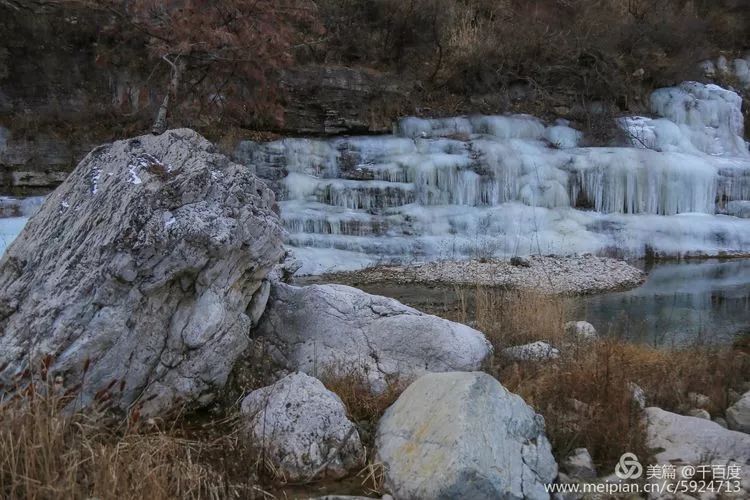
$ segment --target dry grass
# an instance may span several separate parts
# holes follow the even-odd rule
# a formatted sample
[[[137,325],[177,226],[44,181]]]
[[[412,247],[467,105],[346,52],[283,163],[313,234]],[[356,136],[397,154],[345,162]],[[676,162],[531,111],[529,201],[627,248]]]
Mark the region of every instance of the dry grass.
[[[366,467],[356,475],[368,495],[379,495],[383,493],[385,472],[382,464],[378,462],[375,456],[374,442],[378,422],[387,408],[391,406],[408,385],[407,381],[391,381],[383,392],[378,393],[371,390],[366,377],[358,370],[351,370],[344,372],[339,370],[326,373],[320,378],[327,388],[339,396],[347,409],[348,415],[357,425],[361,440],[367,451],[368,458]]]
[[[648,405],[682,413],[692,408],[688,395],[692,391],[709,396],[711,404],[707,409],[713,416],[721,416],[731,402],[728,397],[730,389],[738,390],[750,377],[750,361],[747,355],[730,347],[690,347],[668,350],[609,338],[587,344],[580,349],[565,353],[559,362],[538,364],[507,365],[500,370],[499,377],[509,389],[519,394],[545,416],[550,436],[559,456],[577,447],[586,447],[600,463],[611,463],[627,450],[646,456],[640,414],[633,402],[630,384],[635,383],[645,391]]]
[[[398,397],[408,384],[401,382],[392,382],[383,392],[378,393],[371,390],[366,378],[357,371],[344,374],[325,373],[321,378],[325,386],[341,398],[351,419],[361,425],[368,422],[376,423],[385,411]]]
[[[191,429],[150,420],[141,422],[134,419],[116,420],[102,412],[72,413],[64,409],[71,397],[62,395],[51,384],[28,390],[23,398],[16,397],[0,403],[0,497],[11,499],[69,499],[94,497],[100,499],[142,499],[258,497],[263,495],[252,479],[256,464],[249,458],[245,444],[228,421],[212,422]]]
[[[608,467],[627,450],[648,457],[640,411],[633,401],[631,383],[637,384],[647,394],[647,404],[683,414],[693,408],[688,393],[695,392],[709,396],[711,403],[706,409],[714,416],[722,416],[731,402],[730,391],[744,392],[742,386],[750,380],[750,340],[742,339],[733,346],[710,346],[700,345],[669,349],[631,343],[615,338],[604,338],[590,343],[564,337],[564,323],[573,305],[569,298],[516,290],[477,288],[457,290],[458,307],[448,308],[451,319],[470,323],[488,336],[497,351],[490,371],[510,390],[520,395],[545,417],[548,435],[559,458],[578,447],[587,447],[597,463]],[[551,362],[510,362],[497,355],[502,348],[543,339],[562,349],[562,358]]]
[[[475,327],[486,335],[497,352],[506,347],[542,340],[558,345],[562,341],[565,319],[570,306],[570,298],[540,294],[530,290],[505,290],[478,286],[473,288],[458,288],[455,294],[458,300],[458,307],[449,318],[465,323],[473,321]]]

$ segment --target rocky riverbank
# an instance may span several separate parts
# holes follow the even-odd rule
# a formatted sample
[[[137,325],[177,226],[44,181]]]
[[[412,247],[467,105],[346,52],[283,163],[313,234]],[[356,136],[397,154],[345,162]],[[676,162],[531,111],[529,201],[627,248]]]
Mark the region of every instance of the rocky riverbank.
[[[166,498],[217,498],[217,490],[238,498],[289,497],[288,488],[302,488],[300,497],[338,498],[342,492],[398,499],[467,498],[549,499],[549,485],[580,482],[611,482],[608,473],[623,453],[637,453],[643,465],[678,462],[697,468],[709,454],[722,468],[750,462],[750,362],[744,344],[718,350],[665,351],[599,337],[594,324],[565,321],[564,294],[590,293],[638,285],[645,275],[625,262],[592,256],[515,258],[510,261],[439,262],[411,267],[374,268],[341,278],[401,283],[474,284],[534,289],[514,298],[485,296],[476,301],[477,319],[435,317],[391,299],[339,284],[292,285],[286,282],[296,269],[283,248],[283,231],[271,191],[250,170],[216,153],[214,146],[192,130],[180,129],[96,147],[45,201],[0,259],[0,463],[0,497],[35,498],[52,491],[62,497],[141,498],[163,490]],[[194,424],[207,415],[212,418],[196,432]],[[747,496],[747,476],[736,492]],[[54,464],[39,463],[38,456],[54,457]],[[352,492],[343,483],[356,480]],[[488,294],[508,292],[490,287]]]
[[[353,286],[380,283],[444,286],[474,285],[504,288],[523,288],[548,293],[574,295],[598,293],[630,289],[639,286],[645,280],[645,273],[624,261],[587,254],[582,256],[557,257],[553,256],[534,256],[527,258],[514,258],[510,260],[468,261],[439,261],[413,265],[393,266],[378,266],[357,271],[326,274],[314,280],[318,281],[346,283]]]

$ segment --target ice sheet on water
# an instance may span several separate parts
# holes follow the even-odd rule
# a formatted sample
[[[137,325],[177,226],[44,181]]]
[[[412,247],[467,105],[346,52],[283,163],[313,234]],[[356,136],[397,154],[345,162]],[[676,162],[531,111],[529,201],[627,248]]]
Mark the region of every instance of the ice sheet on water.
[[[351,270],[381,263],[495,257],[540,254],[566,255],[588,253],[614,255],[626,258],[643,257],[645,249],[665,256],[684,255],[720,256],[729,248],[738,253],[750,253],[750,221],[727,216],[714,216],[703,214],[684,214],[668,217],[653,215],[606,214],[568,209],[552,210],[513,203],[483,208],[460,206],[430,207],[411,205],[401,215],[415,221],[410,227],[413,234],[394,236],[355,236],[302,233],[292,234],[290,241],[294,247],[294,254],[304,263],[299,274],[316,274],[339,270]]]

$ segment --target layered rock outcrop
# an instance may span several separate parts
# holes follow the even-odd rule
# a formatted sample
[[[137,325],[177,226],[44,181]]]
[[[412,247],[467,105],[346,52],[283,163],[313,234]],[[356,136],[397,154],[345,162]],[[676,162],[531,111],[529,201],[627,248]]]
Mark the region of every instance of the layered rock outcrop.
[[[272,192],[247,169],[216,153],[212,145],[192,130],[179,129],[157,136],[145,136],[101,146],[90,152],[65,182],[47,200],[0,260],[0,379],[6,389],[20,383],[43,362],[51,374],[62,377],[69,387],[79,386],[77,402],[86,406],[106,391],[119,408],[141,405],[146,413],[161,413],[179,404],[200,405],[214,400],[216,389],[224,384],[236,360],[249,345],[249,332],[263,308],[262,280],[283,254],[282,236]]]

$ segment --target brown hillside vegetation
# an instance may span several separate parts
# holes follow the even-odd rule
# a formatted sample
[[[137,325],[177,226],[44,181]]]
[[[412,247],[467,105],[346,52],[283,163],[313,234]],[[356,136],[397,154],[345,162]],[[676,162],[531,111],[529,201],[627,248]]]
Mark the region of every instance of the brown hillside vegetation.
[[[273,2],[179,0],[174,2],[61,0],[21,1],[0,2],[0,27],[6,33],[7,49],[0,50],[0,86],[7,97],[0,109],[0,124],[23,114],[22,129],[50,128],[56,117],[118,135],[148,128],[167,92],[172,98],[170,126],[192,126],[218,140],[230,126],[260,130],[285,130],[284,113],[288,98],[280,89],[285,70],[312,66],[326,68],[349,67],[394,78],[409,94],[408,105],[386,110],[389,120],[404,114],[439,115],[466,113],[531,112],[544,117],[564,116],[594,130],[601,115],[644,111],[645,97],[651,89],[700,76],[695,64],[703,58],[739,54],[750,48],[748,2],[737,0],[377,0],[366,2],[350,0],[292,0]],[[127,96],[114,87],[110,75],[128,79]],[[315,108],[315,95],[293,97]],[[186,67],[174,86],[174,73],[183,63]],[[82,95],[78,89],[81,76],[87,83]],[[28,44],[29,39],[39,39],[42,44]]]

